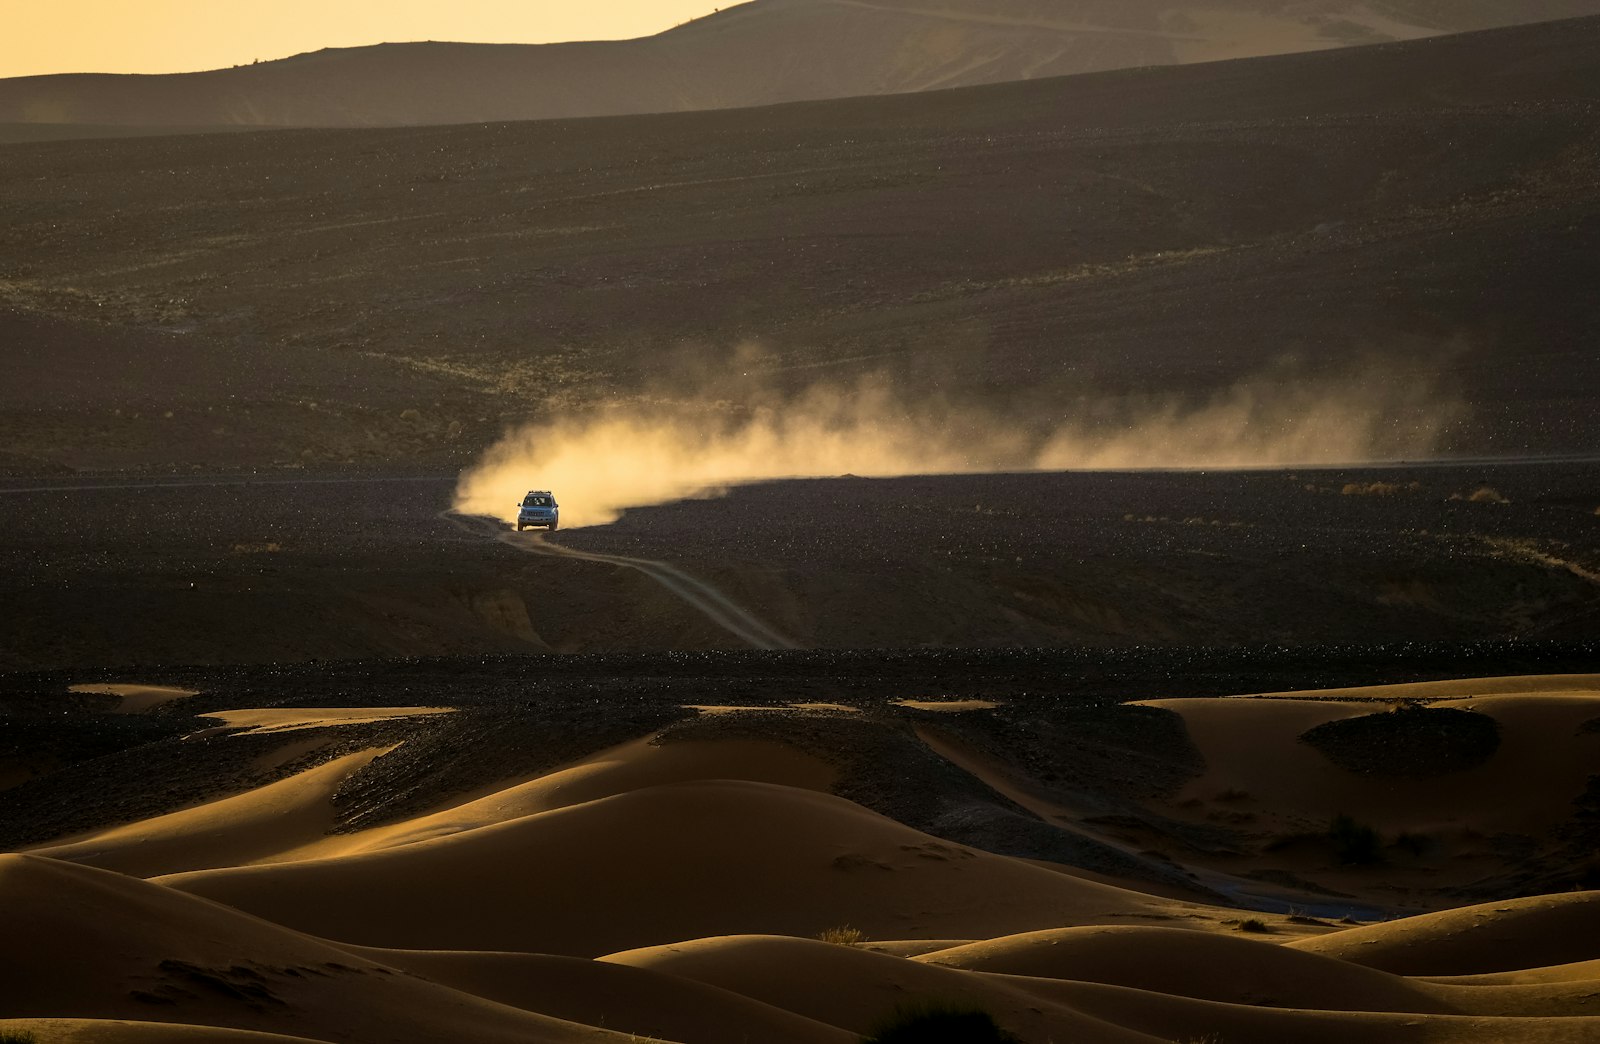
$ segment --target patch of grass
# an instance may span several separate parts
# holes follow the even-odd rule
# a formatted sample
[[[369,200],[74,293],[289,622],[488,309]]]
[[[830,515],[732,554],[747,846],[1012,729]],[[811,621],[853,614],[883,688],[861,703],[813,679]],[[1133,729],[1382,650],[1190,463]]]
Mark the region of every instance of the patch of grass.
[[[820,933],[817,938],[826,943],[850,947],[855,947],[866,941],[865,933],[858,929],[848,925],[842,925],[826,929]]]
[[[987,1011],[969,1004],[941,1002],[920,1002],[897,1006],[893,1013],[878,1023],[862,1040],[862,1044],[1022,1044],[1018,1039],[1002,1029]]]
[[[7,1030],[0,1030],[0,1044],[37,1044],[37,1037],[31,1031]]]
[[[1333,817],[1328,833],[1329,839],[1333,842],[1337,859],[1340,863],[1348,865],[1365,865],[1380,862],[1380,839],[1376,829],[1358,822],[1351,816],[1341,813]]]
[[[1237,926],[1237,931],[1254,934],[1266,934],[1272,932],[1270,926],[1265,922],[1256,918],[1251,918],[1240,921]]]

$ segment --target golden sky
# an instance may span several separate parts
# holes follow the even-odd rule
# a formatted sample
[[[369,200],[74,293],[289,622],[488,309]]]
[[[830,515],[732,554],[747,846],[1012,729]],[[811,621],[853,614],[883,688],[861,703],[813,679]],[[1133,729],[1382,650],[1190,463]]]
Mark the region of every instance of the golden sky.
[[[10,3],[0,26],[0,77],[66,72],[172,72],[208,69],[278,58],[322,48],[417,40],[531,43],[583,39],[617,39],[649,35],[721,7],[734,6],[737,0],[36,0]]]

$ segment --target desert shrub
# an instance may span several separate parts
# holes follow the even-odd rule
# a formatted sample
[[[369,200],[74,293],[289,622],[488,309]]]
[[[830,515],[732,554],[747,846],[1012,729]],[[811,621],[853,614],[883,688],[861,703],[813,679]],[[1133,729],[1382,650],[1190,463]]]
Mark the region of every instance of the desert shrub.
[[[1330,825],[1328,836],[1333,843],[1338,861],[1343,864],[1362,865],[1378,862],[1380,857],[1380,840],[1377,831],[1368,825],[1359,823],[1348,815],[1342,813],[1335,816]]]
[[[1468,770],[1486,762],[1500,746],[1499,723],[1489,715],[1452,708],[1429,707],[1419,704],[1402,704],[1393,710],[1327,722],[1310,729],[1299,737],[1340,767],[1354,773],[1395,776],[1426,777]]]
[[[1284,919],[1289,923],[1303,925],[1326,927],[1332,927],[1331,922],[1308,915],[1301,912],[1295,911]]]
[[[0,1044],[37,1044],[37,1037],[31,1031],[9,1030],[0,1030]]]
[[[923,1002],[898,1006],[893,1013],[878,1024],[863,1039],[863,1044],[1020,1044],[1017,1038],[1005,1032],[987,1011],[971,1005],[936,1002]]]
[[[823,942],[838,945],[854,947],[865,941],[866,937],[862,930],[846,925],[826,929],[818,934],[818,939]]]
[[[1272,930],[1264,921],[1255,918],[1251,918],[1240,921],[1237,926],[1237,930],[1242,932],[1256,934],[1263,934],[1268,933]]]

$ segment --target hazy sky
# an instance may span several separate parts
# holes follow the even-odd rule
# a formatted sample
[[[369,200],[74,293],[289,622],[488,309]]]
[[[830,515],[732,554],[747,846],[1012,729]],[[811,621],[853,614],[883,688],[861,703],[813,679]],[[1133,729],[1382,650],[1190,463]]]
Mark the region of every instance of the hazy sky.
[[[282,57],[330,46],[352,46],[390,41],[437,40],[492,42],[543,42],[582,39],[616,39],[649,35],[722,7],[736,6],[734,0],[307,0],[20,0],[9,3],[0,33],[0,77],[63,72],[170,72],[209,69]]]

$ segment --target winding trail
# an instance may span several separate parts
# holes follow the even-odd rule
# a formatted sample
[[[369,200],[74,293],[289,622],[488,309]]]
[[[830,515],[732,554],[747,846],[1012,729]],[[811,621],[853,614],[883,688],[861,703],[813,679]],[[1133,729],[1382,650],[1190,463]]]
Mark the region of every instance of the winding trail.
[[[794,649],[798,646],[712,586],[666,563],[652,560],[582,551],[549,542],[543,533],[513,531],[497,520],[483,516],[471,516],[445,510],[439,517],[474,535],[496,540],[527,553],[595,562],[640,571],[728,632],[756,649],[769,650]]]

